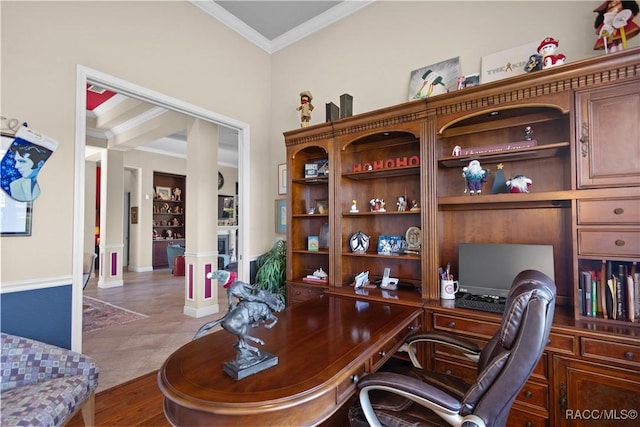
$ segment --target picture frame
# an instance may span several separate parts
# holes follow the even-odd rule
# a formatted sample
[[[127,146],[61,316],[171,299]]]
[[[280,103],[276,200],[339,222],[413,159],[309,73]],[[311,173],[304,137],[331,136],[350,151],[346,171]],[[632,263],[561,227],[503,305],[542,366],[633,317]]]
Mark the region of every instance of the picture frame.
[[[171,195],[172,191],[171,187],[157,186],[156,187],[156,195],[157,199],[166,200],[171,200]]]
[[[137,206],[130,208],[130,220],[131,224],[138,224],[138,216],[139,210]]]
[[[18,201],[9,196],[5,191],[0,190],[0,236],[31,236],[32,230],[33,205],[33,201]],[[13,141],[13,135],[2,133],[1,137],[0,158],[3,158],[6,151]]]
[[[315,213],[318,214],[328,214],[328,200],[324,199],[317,199],[316,202]]]
[[[285,163],[278,165],[278,193],[279,195],[283,195],[287,193],[287,168]]]
[[[276,221],[275,228],[276,233],[285,234],[287,230],[287,216],[286,203],[286,199],[275,199],[275,217]]]
[[[460,63],[459,56],[411,71],[408,92],[408,101],[424,98],[457,90],[458,83],[458,79],[460,75]]]

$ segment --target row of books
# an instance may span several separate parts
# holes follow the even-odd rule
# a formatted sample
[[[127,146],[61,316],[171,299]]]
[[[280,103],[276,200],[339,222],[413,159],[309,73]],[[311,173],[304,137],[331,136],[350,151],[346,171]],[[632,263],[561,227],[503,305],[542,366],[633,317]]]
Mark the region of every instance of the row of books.
[[[623,262],[603,261],[601,270],[581,270],[579,279],[578,300],[580,304],[580,314],[589,317],[597,317],[601,314],[602,318],[634,322],[640,322],[640,272],[636,271],[636,263]]]

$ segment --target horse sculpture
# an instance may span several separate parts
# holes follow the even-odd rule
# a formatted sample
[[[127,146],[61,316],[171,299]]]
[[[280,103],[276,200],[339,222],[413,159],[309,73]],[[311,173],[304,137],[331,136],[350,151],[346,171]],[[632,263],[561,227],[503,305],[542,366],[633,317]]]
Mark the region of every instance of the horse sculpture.
[[[238,380],[238,372],[270,359],[275,358],[275,364],[278,359],[274,356],[248,344],[248,340],[264,346],[264,341],[256,337],[249,335],[249,328],[263,325],[267,328],[272,328],[278,322],[278,318],[274,315],[272,311],[281,312],[284,308],[284,304],[279,297],[267,291],[241,281],[236,281],[232,283],[226,283],[229,310],[223,317],[205,324],[194,334],[194,340],[199,338],[211,329],[219,325],[225,330],[237,336],[239,341],[234,345],[238,352],[235,361],[225,362],[225,371],[232,370]],[[219,272],[210,273],[211,278],[220,279],[224,278],[228,280],[229,276]],[[234,307],[232,303],[232,297],[236,297],[239,301]]]

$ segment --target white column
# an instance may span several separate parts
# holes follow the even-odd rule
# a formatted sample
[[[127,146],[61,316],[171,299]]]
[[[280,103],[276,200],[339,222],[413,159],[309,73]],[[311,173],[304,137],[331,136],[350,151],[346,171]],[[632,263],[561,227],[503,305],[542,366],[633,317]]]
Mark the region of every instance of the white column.
[[[98,287],[105,288],[123,286],[123,234],[124,184],[124,152],[115,150],[107,150],[102,154],[101,165],[100,242],[99,265],[100,263]]]
[[[207,273],[217,270],[217,183],[218,161],[218,125],[198,119],[194,119],[189,122],[187,130],[187,164],[186,205],[185,298],[184,314],[196,317],[201,317],[220,312],[217,295],[217,281],[206,278]]]

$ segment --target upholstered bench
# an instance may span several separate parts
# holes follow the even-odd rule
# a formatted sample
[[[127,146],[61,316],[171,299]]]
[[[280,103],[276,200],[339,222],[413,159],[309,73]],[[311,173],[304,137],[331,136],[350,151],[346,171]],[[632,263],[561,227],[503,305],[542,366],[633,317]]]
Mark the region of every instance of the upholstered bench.
[[[22,337],[1,333],[1,368],[0,421],[1,426],[59,426],[65,423],[81,408],[85,426],[93,426],[95,418],[95,393],[98,383],[99,370],[94,359],[76,352]]]

